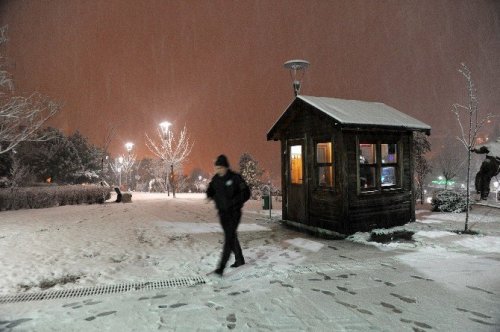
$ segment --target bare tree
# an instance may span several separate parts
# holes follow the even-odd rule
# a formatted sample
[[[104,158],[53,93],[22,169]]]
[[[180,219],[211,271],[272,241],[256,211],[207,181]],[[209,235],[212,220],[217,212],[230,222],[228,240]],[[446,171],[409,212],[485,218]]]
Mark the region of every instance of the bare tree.
[[[125,173],[127,186],[130,190],[131,188],[132,179],[131,174],[134,166],[136,162],[136,156],[134,153],[130,153],[127,155],[122,157],[123,162],[122,163],[122,171]]]
[[[479,112],[477,92],[473,82],[470,70],[463,62],[459,71],[465,79],[468,93],[468,105],[466,106],[459,104],[453,104],[452,112],[455,112],[460,129],[460,136],[456,138],[463,144],[467,152],[467,165],[466,188],[467,192],[466,199],[466,212],[465,227],[464,232],[468,231],[469,210],[470,204],[470,182],[471,160],[472,151],[476,145],[479,131],[487,121],[493,117],[492,113],[487,114],[483,119],[479,119]],[[462,124],[461,114],[465,114],[465,116],[467,123]]]
[[[41,141],[50,139],[49,132],[40,133],[40,130],[49,118],[53,117],[60,110],[61,106],[47,97],[37,92],[32,93],[28,97],[17,95],[14,88],[14,82],[11,75],[6,69],[6,57],[0,54],[0,154],[5,153],[15,148],[20,142],[27,141]],[[7,27],[0,28],[0,47],[3,49],[8,40],[7,35]]]
[[[420,132],[415,132],[414,135],[413,153],[414,159],[414,168],[416,188],[418,195],[420,198],[421,204],[424,204],[424,187],[426,178],[428,174],[432,171],[432,167],[428,161],[425,157],[425,154],[431,150],[431,146],[425,134]]]
[[[192,149],[194,143],[191,142],[185,126],[177,137],[172,130],[164,131],[159,128],[157,131],[158,140],[154,140],[146,134],[146,145],[150,151],[160,159],[164,164],[167,177],[171,168],[177,172],[181,170],[184,163],[187,159]],[[166,184],[169,181],[165,181]]]

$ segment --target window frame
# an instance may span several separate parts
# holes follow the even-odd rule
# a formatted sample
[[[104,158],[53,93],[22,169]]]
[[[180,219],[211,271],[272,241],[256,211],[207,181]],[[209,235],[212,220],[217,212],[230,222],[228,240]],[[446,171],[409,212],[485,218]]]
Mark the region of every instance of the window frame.
[[[315,190],[334,191],[336,187],[336,178],[335,155],[335,151],[334,140],[330,137],[318,137],[313,139],[314,161],[313,163],[314,175],[314,186]],[[330,143],[331,162],[327,163],[318,163],[318,144],[323,144],[325,143]],[[332,167],[332,186],[321,186],[319,183],[319,171],[320,167]]]
[[[402,157],[403,155],[402,142],[401,138],[390,137],[372,138],[366,138],[361,135],[356,137],[356,152],[357,174],[357,190],[358,194],[384,193],[402,189],[403,185],[402,177],[403,171],[402,169],[403,165],[403,161]],[[375,162],[366,165],[375,169],[375,186],[367,188],[362,188],[361,183],[360,144],[371,144],[375,145]],[[396,161],[389,163],[382,163],[382,144],[396,144]],[[382,186],[382,169],[385,167],[395,167],[395,185]]]

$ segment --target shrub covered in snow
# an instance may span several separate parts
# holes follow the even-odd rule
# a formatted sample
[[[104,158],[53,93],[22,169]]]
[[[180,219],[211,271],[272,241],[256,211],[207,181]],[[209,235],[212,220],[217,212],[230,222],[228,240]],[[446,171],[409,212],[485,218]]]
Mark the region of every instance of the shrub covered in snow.
[[[369,241],[372,241],[382,243],[387,243],[395,241],[413,241],[413,237],[414,233],[413,231],[398,227],[396,227],[389,229],[376,229],[371,232],[370,235]]]
[[[100,186],[53,186],[35,187],[13,188],[6,188],[0,189],[0,210],[13,210],[35,208],[43,208],[66,205],[79,204],[89,204],[102,203],[111,198],[111,188]]]
[[[442,190],[434,193],[432,199],[431,203],[431,207],[432,211],[437,212],[453,212],[458,213],[466,211],[466,192],[458,192],[450,190]]]

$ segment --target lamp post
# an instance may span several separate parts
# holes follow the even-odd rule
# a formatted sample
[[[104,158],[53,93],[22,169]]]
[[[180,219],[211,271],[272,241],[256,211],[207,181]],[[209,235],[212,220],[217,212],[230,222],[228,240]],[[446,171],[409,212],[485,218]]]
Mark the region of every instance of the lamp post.
[[[284,67],[289,70],[292,80],[293,84],[294,94],[296,96],[300,93],[301,83],[301,81],[304,75],[306,70],[310,64],[308,61],[304,60],[297,59],[295,60],[290,60],[284,63]]]
[[[119,157],[118,159],[119,165],[117,171],[118,169],[119,177],[119,187],[121,191],[121,174],[123,162],[123,157]]]
[[[107,154],[106,156],[103,155],[101,159],[101,183],[103,183],[104,179],[104,162],[106,159],[106,164],[108,159],[108,158]]]
[[[168,135],[169,128],[171,125],[171,123],[167,121],[164,121],[159,124],[162,132],[162,138],[163,140],[162,145],[165,146]],[[165,173],[166,171],[165,178],[165,187],[167,191],[167,195],[170,196],[170,194],[168,182],[168,169],[167,160],[164,160],[165,164]]]
[[[170,174],[169,179],[170,185],[172,188],[172,192],[174,199],[175,197],[175,173],[174,175],[173,163],[170,167]]]
[[[125,143],[125,147],[128,153],[128,157],[126,165],[127,165],[127,167],[126,172],[127,170],[126,179],[128,188],[131,189],[130,182],[131,178],[130,174],[131,170],[131,157],[130,155],[132,150],[134,146],[134,144],[130,142]]]

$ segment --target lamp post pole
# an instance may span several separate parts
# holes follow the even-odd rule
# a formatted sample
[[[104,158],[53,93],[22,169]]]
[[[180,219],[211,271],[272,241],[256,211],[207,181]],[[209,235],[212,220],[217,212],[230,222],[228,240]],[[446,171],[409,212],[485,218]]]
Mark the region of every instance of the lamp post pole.
[[[168,134],[169,128],[171,125],[171,123],[167,121],[164,121],[159,124],[162,131],[163,137],[162,148],[164,149],[168,138]],[[170,195],[168,180],[168,160],[164,159],[165,167],[165,173],[166,171],[165,178],[165,187],[167,192],[167,196],[171,196]],[[166,155],[162,157],[166,158]]]
[[[126,177],[127,185],[130,191],[131,187],[130,182],[131,178],[130,174],[131,170],[131,152],[134,146],[134,144],[130,142],[125,143],[125,147],[128,152],[128,156],[127,163],[126,162],[127,167],[126,171],[127,171]]]
[[[123,162],[123,157],[119,157],[118,159],[119,165],[118,169],[119,177],[119,187],[121,191],[121,177]]]

